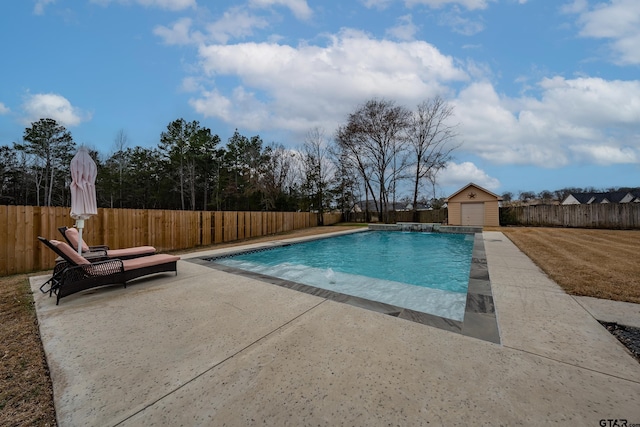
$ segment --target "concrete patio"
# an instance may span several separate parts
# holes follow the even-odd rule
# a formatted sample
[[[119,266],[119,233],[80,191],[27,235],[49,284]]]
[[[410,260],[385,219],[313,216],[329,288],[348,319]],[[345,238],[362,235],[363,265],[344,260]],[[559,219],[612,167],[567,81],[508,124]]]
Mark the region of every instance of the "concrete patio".
[[[123,287],[110,287],[64,298],[60,304],[37,290],[49,276],[34,277],[31,281],[43,343],[53,380],[55,405],[60,426],[198,425],[202,426],[287,425],[409,426],[432,425],[599,425],[601,419],[627,419],[629,424],[640,423],[640,364],[595,318],[610,315],[630,325],[640,321],[640,306],[568,296],[500,232],[483,233],[501,341],[497,344],[314,296],[189,262],[188,258],[221,253],[229,249],[183,255],[178,265],[178,275],[160,275]]]

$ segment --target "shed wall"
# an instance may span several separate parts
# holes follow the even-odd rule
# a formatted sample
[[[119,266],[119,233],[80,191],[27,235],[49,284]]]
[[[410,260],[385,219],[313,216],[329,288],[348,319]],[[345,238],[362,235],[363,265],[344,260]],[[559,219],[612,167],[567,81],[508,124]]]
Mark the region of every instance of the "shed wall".
[[[454,203],[450,202],[448,204],[448,225],[461,225],[461,205],[458,201]]]
[[[499,202],[496,200],[492,201],[485,201],[485,210],[484,225],[487,226],[496,226],[496,227],[500,225],[499,218]]]

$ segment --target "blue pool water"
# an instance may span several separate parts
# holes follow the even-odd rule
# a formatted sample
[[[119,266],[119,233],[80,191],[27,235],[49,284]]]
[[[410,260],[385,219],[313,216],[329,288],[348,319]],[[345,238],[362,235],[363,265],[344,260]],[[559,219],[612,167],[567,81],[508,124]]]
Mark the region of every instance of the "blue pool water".
[[[296,244],[216,259],[215,262],[236,268],[255,272],[342,293],[462,321],[465,306],[474,236],[462,234],[368,231]]]

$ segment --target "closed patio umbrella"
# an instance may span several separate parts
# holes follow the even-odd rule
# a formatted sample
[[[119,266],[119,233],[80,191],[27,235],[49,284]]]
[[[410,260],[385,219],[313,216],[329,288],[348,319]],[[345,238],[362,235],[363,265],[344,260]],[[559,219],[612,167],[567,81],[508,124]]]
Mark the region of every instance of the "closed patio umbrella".
[[[84,220],[89,218],[93,215],[97,215],[97,206],[95,186],[95,182],[97,174],[97,166],[90,156],[86,147],[81,146],[71,162],[70,166],[72,181],[70,186],[71,198],[71,211],[70,216],[76,220],[76,227],[79,232],[79,242],[82,243],[82,234],[84,226]],[[81,243],[78,246],[78,253],[81,254]]]

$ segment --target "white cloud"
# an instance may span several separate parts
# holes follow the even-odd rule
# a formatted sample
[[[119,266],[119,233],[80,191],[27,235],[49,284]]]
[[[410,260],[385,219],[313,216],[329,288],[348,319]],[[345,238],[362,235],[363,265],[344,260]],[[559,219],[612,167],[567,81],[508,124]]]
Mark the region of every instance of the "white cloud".
[[[411,14],[410,14],[399,17],[397,20],[398,21],[397,25],[393,27],[386,30],[386,34],[396,39],[400,40],[409,41],[414,39],[417,32],[418,28],[413,22]]]
[[[487,7],[490,2],[495,2],[498,0],[405,0],[405,4],[409,7],[416,5],[424,5],[428,6],[432,8],[441,8],[447,5],[459,5],[464,7],[469,10],[484,9]]]
[[[545,78],[529,84],[532,95],[513,97],[502,95],[485,79],[493,77],[485,65],[468,62],[460,69],[462,63],[442,54],[434,46],[422,41],[400,42],[376,39],[359,31],[346,29],[328,37],[326,45],[302,44],[295,46],[272,43],[202,44],[199,49],[199,73],[184,79],[183,88],[194,93],[190,102],[196,111],[206,117],[213,117],[251,131],[267,132],[273,130],[291,133],[293,138],[302,136],[314,126],[334,131],[358,105],[373,97],[388,98],[413,109],[422,100],[438,95],[451,99],[462,145],[460,149],[495,164],[531,165],[552,168],[578,163],[617,164],[638,162],[640,158],[640,81],[621,81],[590,77],[568,79],[560,76]],[[216,85],[216,80],[229,81],[228,77],[237,81],[233,89]],[[485,176],[471,180],[489,188],[497,188]],[[461,82],[468,84],[455,95],[450,87]]]
[[[561,11],[565,13],[575,14],[583,12],[588,9],[588,0],[574,0],[571,2],[561,6]]]
[[[557,167],[578,162],[606,164],[635,162],[640,156],[640,142],[638,126],[640,122],[640,81],[608,81],[597,78],[581,78],[569,80],[559,77],[542,79],[539,85],[541,92],[539,98],[532,97],[510,98],[498,95],[489,83],[473,83],[463,90],[454,102],[456,116],[460,122],[461,137],[464,141],[464,149],[474,153],[487,160],[502,164],[530,164],[543,167]]]
[[[37,0],[34,6],[33,13],[37,15],[42,15],[44,14],[44,10],[47,5],[53,3],[55,3],[55,0]]]
[[[592,127],[601,127],[615,125],[637,125],[640,121],[640,80],[631,81],[609,80],[598,78],[578,78],[568,80],[562,77],[544,78],[539,84],[543,91],[543,105],[546,115],[550,117],[561,117],[565,121]],[[535,110],[536,104],[530,101],[529,105],[531,109]]]
[[[189,8],[193,8],[197,7],[196,0],[91,0],[92,3],[100,4],[106,6],[114,2],[125,4],[135,3],[147,7],[151,7],[175,11],[183,10]]]
[[[224,13],[223,17],[215,22],[207,25],[207,30],[209,39],[217,43],[227,43],[230,38],[243,38],[253,35],[254,28],[262,29],[267,27],[269,24],[264,18],[253,15],[240,8],[232,8]]]
[[[470,162],[454,163],[456,162],[448,162],[446,168],[440,171],[437,177],[438,177],[438,183],[444,187],[453,187],[458,188],[472,182],[490,190],[497,190],[501,185],[499,180],[490,176],[484,171],[480,169],[474,164]]]
[[[439,19],[439,24],[450,27],[453,31],[463,35],[472,36],[484,30],[484,23],[479,20],[474,20],[463,17],[459,7],[453,7],[451,11],[446,12],[441,15]]]
[[[296,18],[303,20],[308,20],[312,15],[312,10],[308,5],[306,0],[250,0],[249,3],[251,6],[265,8],[269,8],[273,6],[278,5],[286,7],[293,13]]]
[[[184,45],[198,42],[202,38],[200,33],[191,34],[191,28],[192,20],[189,18],[181,18],[173,23],[171,27],[157,26],[153,29],[153,33],[163,39],[164,43],[168,45]]]
[[[50,94],[40,94],[28,95],[22,107],[25,113],[25,117],[23,117],[23,122],[28,124],[43,118],[51,118],[66,126],[76,126],[85,121],[90,120],[91,115],[84,113],[77,108],[72,106],[70,102],[61,95],[49,93]]]
[[[374,8],[379,10],[383,10],[385,9],[395,1],[393,0],[360,0],[363,5],[368,8]]]
[[[221,18],[206,25],[204,33],[200,31],[193,29],[193,21],[189,18],[181,18],[176,21],[169,27],[159,25],[154,28],[153,33],[162,39],[165,44],[170,45],[176,45],[201,44],[207,42],[212,42],[225,44],[232,39],[240,39],[254,35],[254,29],[262,29],[269,26],[269,22],[263,18],[249,13],[248,11],[241,8],[232,8],[224,12]]]
[[[420,101],[443,91],[446,83],[468,79],[464,71],[456,67],[452,58],[442,54],[430,44],[420,41],[398,43],[373,39],[361,32],[347,30],[330,37],[327,47],[305,44],[295,47],[270,43],[246,43],[230,45],[210,45],[200,47],[201,66],[204,74],[213,78],[220,76],[236,76],[242,84],[231,93],[208,92],[192,99],[192,105],[197,105],[200,113],[236,123],[246,121],[249,104],[261,111],[252,117],[249,129],[262,130],[281,128],[297,132],[305,132],[312,127],[317,126],[333,129],[357,105],[372,97],[385,97],[414,106]]]
[[[564,11],[579,14],[578,23],[581,27],[579,34],[584,37],[610,40],[610,46],[615,56],[614,61],[623,65],[640,64],[640,6],[637,0],[611,0],[606,3],[600,3],[589,9],[585,1],[577,0],[574,3],[565,7]]]
[[[232,120],[232,105],[231,101],[216,90],[210,91],[203,91],[199,99],[191,99],[189,102],[196,112],[203,114],[206,117],[217,117],[228,122]]]
[[[410,8],[418,4],[432,7],[433,8],[440,8],[450,4],[452,6],[440,14],[439,23],[441,25],[450,27],[453,31],[465,35],[473,35],[483,31],[485,27],[481,19],[470,19],[462,16],[461,5],[468,10],[483,9],[487,7],[488,1],[483,1],[469,0],[465,1],[457,0],[406,0],[406,6]],[[412,40],[419,28],[413,23],[411,15],[405,15],[398,19],[398,24],[386,31],[387,34],[399,40]],[[382,10],[389,6],[392,1],[380,0],[367,0],[362,3],[369,8],[376,8]]]
[[[185,92],[196,92],[200,90],[201,90],[205,91],[200,81],[201,79],[195,76],[191,76],[184,78],[181,85],[181,90]]]
[[[492,2],[496,2],[498,0],[403,0],[406,7],[410,8],[416,5],[422,5],[436,9],[444,7],[448,5],[457,5],[462,6],[469,10],[484,9]],[[363,5],[368,8],[375,8],[381,10],[385,9],[392,4],[396,0],[360,0]]]
[[[585,161],[601,165],[623,164],[627,163],[631,164],[640,162],[640,149],[628,147],[618,147],[614,144],[610,145],[583,145],[569,146],[570,150]]]
[[[0,102],[0,115],[7,114],[10,112],[10,109],[3,104],[5,103]]]

